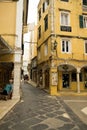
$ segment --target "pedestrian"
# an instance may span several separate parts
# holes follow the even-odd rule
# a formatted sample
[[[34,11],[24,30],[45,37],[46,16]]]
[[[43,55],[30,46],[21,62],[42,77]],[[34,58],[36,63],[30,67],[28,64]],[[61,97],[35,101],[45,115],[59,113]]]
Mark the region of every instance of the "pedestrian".
[[[24,75],[24,81],[28,81],[29,79],[28,75],[26,75],[28,74]]]
[[[4,95],[5,99],[6,101],[9,95],[10,100],[11,98],[12,100],[13,87],[13,79],[9,79],[9,83],[7,84],[6,85],[3,90],[2,95]]]

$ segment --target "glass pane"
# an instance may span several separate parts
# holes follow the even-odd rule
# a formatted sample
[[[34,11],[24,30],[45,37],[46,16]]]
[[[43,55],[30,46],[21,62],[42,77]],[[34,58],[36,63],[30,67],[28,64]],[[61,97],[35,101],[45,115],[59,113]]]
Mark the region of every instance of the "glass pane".
[[[66,52],[69,52],[69,45],[67,40],[66,43]]]
[[[62,51],[65,52],[65,45],[63,40],[62,43]]]
[[[85,53],[87,53],[87,43],[85,43]]]

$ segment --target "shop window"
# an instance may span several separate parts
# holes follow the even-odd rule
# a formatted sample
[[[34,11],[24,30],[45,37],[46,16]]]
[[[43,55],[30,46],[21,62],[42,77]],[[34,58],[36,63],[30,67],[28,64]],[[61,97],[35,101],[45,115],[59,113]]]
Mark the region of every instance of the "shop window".
[[[79,77],[80,75],[80,80],[82,83],[82,73],[80,73]]]
[[[75,72],[73,72],[71,76],[72,82],[76,82],[77,81],[77,77]]]

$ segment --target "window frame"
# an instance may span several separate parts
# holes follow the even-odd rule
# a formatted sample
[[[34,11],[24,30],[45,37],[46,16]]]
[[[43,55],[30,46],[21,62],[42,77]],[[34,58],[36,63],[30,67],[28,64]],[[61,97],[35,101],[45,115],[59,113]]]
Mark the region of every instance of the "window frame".
[[[70,26],[70,13],[67,11],[60,11],[60,25],[63,26]],[[64,15],[64,14],[68,16],[67,22],[68,22],[66,25],[65,20],[64,22],[65,18],[64,19],[64,21],[62,18],[62,14]],[[64,23],[61,22],[63,21]],[[63,16],[63,17],[64,17],[64,16]]]
[[[65,39],[65,38],[61,40],[61,52],[64,53],[68,54],[71,53],[71,43],[70,39]],[[63,40],[64,42],[64,51],[63,48]],[[68,52],[67,49],[67,41],[68,43]]]
[[[87,15],[83,15],[83,28],[87,28]],[[86,18],[86,24],[85,24],[85,21],[84,20]],[[86,25],[86,26],[85,25]]]
[[[86,56],[87,54],[87,40],[85,40],[84,45],[84,52]]]

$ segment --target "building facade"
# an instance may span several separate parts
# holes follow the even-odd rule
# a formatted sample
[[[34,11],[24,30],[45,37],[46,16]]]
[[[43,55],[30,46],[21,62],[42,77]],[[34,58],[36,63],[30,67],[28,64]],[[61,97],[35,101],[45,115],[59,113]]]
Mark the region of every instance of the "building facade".
[[[29,45],[29,53],[28,66],[29,77],[32,81],[37,82],[37,25],[34,24],[36,23],[30,23],[29,26],[29,37],[30,39],[28,43]]]
[[[77,0],[79,1],[73,0],[40,0],[39,4],[38,5],[38,46],[37,44],[38,51],[38,55],[37,59],[38,63],[38,85],[43,88],[47,90],[50,94],[54,95],[57,94],[62,91],[72,91],[77,92],[79,93],[83,91],[87,92],[87,1],[85,0]]]
[[[23,47],[23,26],[25,25],[26,21],[27,13],[24,13],[24,12],[28,11],[28,6],[27,8],[28,0],[22,1],[24,0],[3,0],[1,1],[0,2],[0,17],[1,15],[0,22],[0,87],[3,88],[8,82],[10,78],[13,78],[14,80],[14,85],[13,98],[20,98],[20,90],[21,72],[22,57]],[[26,14],[26,16],[24,15]]]

